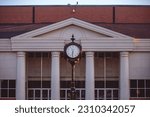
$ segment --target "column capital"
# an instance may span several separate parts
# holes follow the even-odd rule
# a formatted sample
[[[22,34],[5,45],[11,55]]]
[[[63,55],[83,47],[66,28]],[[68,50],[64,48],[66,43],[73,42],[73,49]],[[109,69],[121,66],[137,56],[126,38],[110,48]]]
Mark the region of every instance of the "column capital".
[[[53,51],[54,52],[51,52],[52,57],[59,57],[60,53],[61,52],[57,52]]]
[[[25,56],[25,52],[19,51],[17,53],[18,58],[19,57],[24,57]]]
[[[128,57],[129,53],[130,52],[120,52],[120,56],[123,57]]]
[[[86,55],[87,57],[94,56],[94,52],[86,52]]]

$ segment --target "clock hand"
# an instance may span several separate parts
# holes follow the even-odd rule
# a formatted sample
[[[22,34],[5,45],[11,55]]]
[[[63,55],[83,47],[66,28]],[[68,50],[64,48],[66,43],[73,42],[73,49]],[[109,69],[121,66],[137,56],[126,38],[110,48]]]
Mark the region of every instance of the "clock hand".
[[[72,48],[72,58],[74,55],[74,50]]]

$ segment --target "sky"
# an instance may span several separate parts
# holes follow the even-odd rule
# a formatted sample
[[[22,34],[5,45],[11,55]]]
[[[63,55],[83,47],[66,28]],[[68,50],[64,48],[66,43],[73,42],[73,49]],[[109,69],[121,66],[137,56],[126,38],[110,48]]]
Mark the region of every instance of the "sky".
[[[150,0],[4,0],[0,0],[0,6],[7,5],[66,5],[70,4],[72,5],[76,5],[77,1],[78,1],[78,4],[81,5],[150,5]]]

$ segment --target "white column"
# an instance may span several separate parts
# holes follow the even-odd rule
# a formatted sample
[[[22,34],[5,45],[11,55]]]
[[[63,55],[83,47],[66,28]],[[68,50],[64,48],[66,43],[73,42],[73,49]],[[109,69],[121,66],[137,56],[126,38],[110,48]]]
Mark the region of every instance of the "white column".
[[[85,99],[88,100],[94,100],[95,98],[95,90],[94,92],[95,88],[94,71],[94,52],[86,52],[86,81],[85,86],[86,90],[86,94],[85,97],[86,95]]]
[[[52,57],[51,66],[51,100],[59,100],[60,98],[60,55],[59,57],[60,53],[58,52],[52,52],[51,55],[52,55],[51,59]]]
[[[19,100],[25,100],[25,52],[17,52],[17,72],[16,87],[16,99]]]
[[[129,98],[129,61],[128,54],[130,53],[126,52],[121,52],[120,55],[120,100],[128,100]]]

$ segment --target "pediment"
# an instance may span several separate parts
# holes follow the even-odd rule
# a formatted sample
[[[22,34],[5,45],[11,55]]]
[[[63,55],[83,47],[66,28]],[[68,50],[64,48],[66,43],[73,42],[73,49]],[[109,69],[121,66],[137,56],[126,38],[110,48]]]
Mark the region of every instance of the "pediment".
[[[75,39],[76,42],[81,44],[82,46],[82,51],[132,51],[133,49],[133,38],[129,36],[110,30],[93,24],[77,19],[73,18],[72,18],[56,23],[28,32],[11,38],[12,50],[13,51],[62,51],[64,50],[64,46],[65,44],[70,42],[70,38],[71,38],[73,33],[76,40]]]
[[[95,25],[78,19],[73,18],[69,18],[69,19],[56,23],[46,26],[42,28],[37,29],[23,34],[13,37],[11,38],[14,39],[40,39],[56,39],[61,40],[59,39],[65,40],[70,39],[70,38],[73,33],[76,39],[76,40],[89,39],[87,40],[92,39],[109,38],[132,38],[128,36],[111,30]]]

